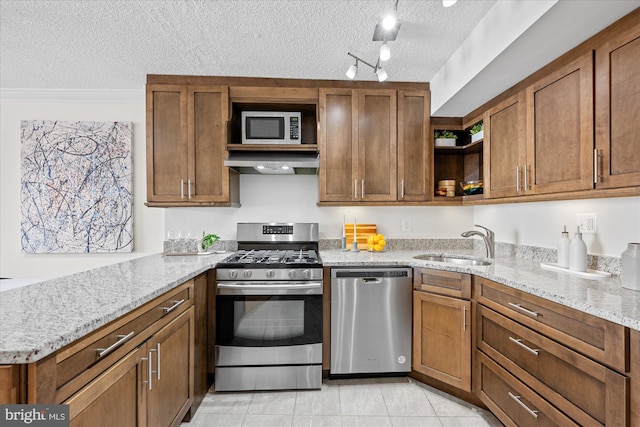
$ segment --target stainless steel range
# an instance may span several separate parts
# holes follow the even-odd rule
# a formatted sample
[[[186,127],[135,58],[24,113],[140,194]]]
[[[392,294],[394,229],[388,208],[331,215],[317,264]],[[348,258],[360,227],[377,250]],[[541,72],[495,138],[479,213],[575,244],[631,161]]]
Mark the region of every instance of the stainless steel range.
[[[215,391],[295,389],[312,389],[322,387],[322,264],[318,254],[318,223],[238,223],[237,228],[238,251],[217,264],[215,382]]]

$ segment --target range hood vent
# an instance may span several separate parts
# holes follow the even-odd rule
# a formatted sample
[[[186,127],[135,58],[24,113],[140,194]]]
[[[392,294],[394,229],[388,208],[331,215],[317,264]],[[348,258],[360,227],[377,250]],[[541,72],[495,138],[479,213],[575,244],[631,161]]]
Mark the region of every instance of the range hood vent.
[[[231,151],[223,165],[233,169],[242,174],[262,174],[281,175],[304,174],[316,174],[319,166],[319,155],[315,152],[286,152],[280,151],[276,152],[268,151]]]

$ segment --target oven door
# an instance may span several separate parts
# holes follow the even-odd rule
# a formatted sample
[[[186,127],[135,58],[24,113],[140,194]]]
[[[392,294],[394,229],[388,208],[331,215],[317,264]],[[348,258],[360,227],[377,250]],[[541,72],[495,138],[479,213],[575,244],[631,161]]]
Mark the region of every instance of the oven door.
[[[216,366],[235,366],[322,363],[322,329],[323,323],[322,282],[218,282],[216,294]]]

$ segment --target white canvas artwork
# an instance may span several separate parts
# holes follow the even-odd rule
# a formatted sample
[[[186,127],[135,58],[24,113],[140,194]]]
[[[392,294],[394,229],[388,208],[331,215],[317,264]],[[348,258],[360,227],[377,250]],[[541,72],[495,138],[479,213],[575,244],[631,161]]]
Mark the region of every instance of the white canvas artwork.
[[[68,253],[131,252],[133,248],[132,185],[132,124],[119,122],[75,122],[31,120],[21,122],[21,165],[22,169],[21,192],[21,244],[23,253]]]

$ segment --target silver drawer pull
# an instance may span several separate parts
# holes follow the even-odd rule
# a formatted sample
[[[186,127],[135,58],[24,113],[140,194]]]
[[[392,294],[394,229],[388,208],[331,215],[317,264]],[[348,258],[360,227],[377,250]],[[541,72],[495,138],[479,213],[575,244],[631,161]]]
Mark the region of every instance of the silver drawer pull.
[[[539,411],[530,409],[529,407],[524,404],[521,400],[521,396],[517,395],[512,394],[514,393],[508,392],[508,395],[514,400],[524,409],[531,415],[535,418],[539,417],[538,416]]]
[[[150,349],[148,352],[148,390],[150,391],[152,390],[153,378],[152,379],[153,373],[157,373],[158,372],[153,370],[152,357],[152,353],[157,351],[155,350],[157,349]]]
[[[101,358],[112,352],[123,344],[135,335],[135,331],[131,331],[131,332],[125,335],[116,335],[120,339],[110,346],[106,348],[101,348],[95,350],[98,352],[98,358]]]
[[[178,301],[172,301],[173,305],[169,307],[164,307],[163,309],[165,313],[166,314],[167,314],[174,310],[183,303],[185,302],[185,299],[182,299]]]
[[[160,380],[161,362],[161,344],[159,343],[157,343],[157,380]]]
[[[510,336],[509,335],[509,340],[526,350],[531,353],[537,356],[538,355],[540,350],[538,349],[533,349],[522,343],[522,339],[517,339]]]
[[[539,315],[539,313],[529,310],[519,304],[517,304],[509,302],[508,305],[517,309],[529,315],[534,317],[538,317]]]

